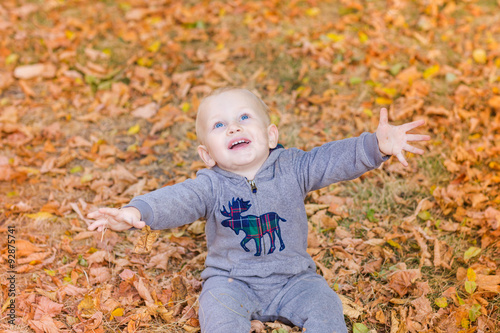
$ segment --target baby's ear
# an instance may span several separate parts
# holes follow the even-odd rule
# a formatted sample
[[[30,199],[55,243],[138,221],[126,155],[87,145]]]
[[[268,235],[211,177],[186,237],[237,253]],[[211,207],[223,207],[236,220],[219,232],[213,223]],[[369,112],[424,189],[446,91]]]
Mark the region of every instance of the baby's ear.
[[[279,133],[278,130],[277,126],[273,124],[270,124],[268,128],[269,146],[269,148],[274,149],[278,144]]]
[[[203,145],[199,145],[197,149],[198,153],[200,157],[208,168],[210,168],[216,165],[216,163],[215,161],[210,155],[207,148]]]

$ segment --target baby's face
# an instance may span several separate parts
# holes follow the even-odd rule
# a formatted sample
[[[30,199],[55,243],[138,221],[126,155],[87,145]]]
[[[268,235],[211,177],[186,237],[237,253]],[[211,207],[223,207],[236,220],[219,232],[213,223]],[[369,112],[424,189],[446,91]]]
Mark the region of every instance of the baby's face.
[[[198,148],[198,153],[208,167],[216,165],[225,170],[253,179],[256,173],[268,157],[270,148],[275,148],[278,141],[278,131],[275,125],[269,124],[268,116],[257,98],[245,90],[236,89],[223,92],[209,97],[203,101],[200,107],[196,124],[199,138],[202,144]]]

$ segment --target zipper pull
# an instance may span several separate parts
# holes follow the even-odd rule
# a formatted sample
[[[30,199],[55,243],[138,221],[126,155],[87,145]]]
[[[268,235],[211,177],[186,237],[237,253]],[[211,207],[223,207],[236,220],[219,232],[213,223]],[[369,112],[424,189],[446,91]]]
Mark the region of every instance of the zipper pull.
[[[251,187],[252,191],[252,193],[257,193],[257,188],[254,180],[247,180]]]

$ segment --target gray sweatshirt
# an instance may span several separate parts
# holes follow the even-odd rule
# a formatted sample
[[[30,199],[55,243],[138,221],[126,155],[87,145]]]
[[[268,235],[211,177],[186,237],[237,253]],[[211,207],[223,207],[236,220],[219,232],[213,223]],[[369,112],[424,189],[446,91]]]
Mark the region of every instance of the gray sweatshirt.
[[[295,148],[286,149],[280,148],[272,150],[252,182],[241,176],[215,167],[198,171],[198,177],[133,198],[129,205],[140,210],[143,221],[153,229],[164,229],[178,227],[202,218],[207,219],[205,228],[208,251],[202,278],[219,275],[241,278],[264,278],[273,275],[287,276],[294,275],[315,267],[314,261],[306,251],[307,247],[308,226],[304,200],[308,192],[342,181],[356,178],[377,167],[386,159],[380,153],[375,133],[364,133],[359,137],[330,142],[306,152]]]

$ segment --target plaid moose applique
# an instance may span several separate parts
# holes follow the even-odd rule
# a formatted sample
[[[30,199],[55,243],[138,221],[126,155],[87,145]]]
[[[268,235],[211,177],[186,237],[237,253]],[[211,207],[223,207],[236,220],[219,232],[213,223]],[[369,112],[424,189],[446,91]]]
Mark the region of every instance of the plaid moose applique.
[[[251,215],[242,216],[241,213],[247,211],[251,206],[250,201],[245,201],[240,198],[233,198],[232,201],[228,202],[229,211],[227,211],[225,206],[223,206],[222,215],[229,218],[220,223],[225,227],[229,227],[238,235],[241,230],[246,234],[240,244],[246,252],[250,252],[246,245],[252,238],[255,242],[256,248],[255,256],[260,256],[262,249],[262,239],[265,234],[268,234],[271,242],[271,247],[268,253],[269,254],[273,253],[276,247],[275,243],[276,235],[279,239],[281,244],[279,250],[281,251],[285,249],[285,245],[281,236],[281,230],[279,224],[280,221],[287,221],[274,212],[270,212],[259,216]]]

